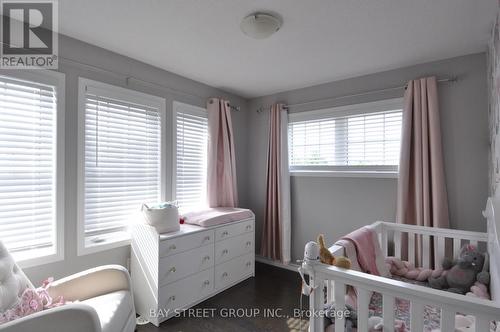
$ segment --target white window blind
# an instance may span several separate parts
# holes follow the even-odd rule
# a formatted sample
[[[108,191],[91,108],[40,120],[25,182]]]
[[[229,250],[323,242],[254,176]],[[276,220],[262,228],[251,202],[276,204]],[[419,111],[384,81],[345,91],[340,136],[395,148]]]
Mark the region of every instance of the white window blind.
[[[88,85],[85,89],[84,178],[84,228],[85,236],[114,232],[122,230],[126,227],[131,214],[139,209],[142,203],[151,203],[159,201],[161,197],[160,173],[161,169],[161,121],[160,110],[158,106],[140,103],[125,98],[117,97],[106,89],[102,89]]]
[[[178,202],[179,206],[183,212],[206,206],[207,158],[208,130],[208,124],[206,111],[202,109],[186,104],[176,103],[175,107],[176,111],[176,154],[175,195]]]
[[[19,80],[0,76],[0,238],[9,250],[14,254],[33,249],[39,252],[55,253],[56,239],[56,128],[57,106],[56,90],[54,86]]]
[[[289,122],[289,160],[291,170],[339,170],[396,171],[399,163],[399,157],[402,116],[402,111],[394,102],[387,105],[374,104],[372,110],[369,104],[364,104],[358,110],[355,105],[341,111],[334,110],[311,113],[309,120],[307,114],[301,114],[299,120]]]

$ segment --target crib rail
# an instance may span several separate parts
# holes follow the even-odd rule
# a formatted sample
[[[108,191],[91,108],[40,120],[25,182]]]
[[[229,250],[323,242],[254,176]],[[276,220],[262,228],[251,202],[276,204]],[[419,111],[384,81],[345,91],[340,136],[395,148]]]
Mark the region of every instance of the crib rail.
[[[494,302],[432,289],[376,276],[368,276],[363,273],[351,270],[346,270],[323,264],[313,264],[306,262],[304,267],[309,270],[311,283],[314,287],[319,285],[310,296],[310,308],[315,312],[319,312],[323,309],[325,302],[323,287],[325,280],[334,290],[328,294],[327,302],[333,296],[336,308],[345,308],[346,285],[354,286],[357,290],[358,314],[358,331],[368,331],[368,308],[371,291],[381,293],[383,298],[383,323],[385,332],[394,332],[394,305],[396,297],[411,302],[411,310],[410,331],[415,332],[422,332],[424,326],[422,317],[425,305],[430,305],[441,309],[441,332],[454,332],[456,312],[475,316],[476,331],[490,331],[490,322],[500,319],[500,308]],[[311,315],[310,332],[323,332],[325,327],[322,315]],[[335,332],[344,332],[344,321],[336,316],[335,323]]]
[[[486,233],[449,229],[417,226],[383,222],[376,222],[373,225],[378,235],[384,256],[392,256],[401,257],[406,259],[417,267],[432,268],[439,268],[443,257],[456,258],[462,246],[468,244],[474,245],[485,251],[487,250],[488,237]]]

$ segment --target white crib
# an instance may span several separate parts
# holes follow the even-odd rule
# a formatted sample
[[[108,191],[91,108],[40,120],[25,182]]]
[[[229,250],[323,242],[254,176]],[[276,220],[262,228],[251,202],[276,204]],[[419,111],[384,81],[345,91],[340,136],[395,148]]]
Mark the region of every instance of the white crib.
[[[370,295],[374,292],[382,293],[384,332],[394,332],[394,303],[396,298],[408,300],[411,304],[410,325],[412,332],[422,332],[424,327],[422,318],[425,304],[441,309],[441,332],[454,332],[456,312],[475,316],[476,332],[490,332],[490,321],[500,321],[500,250],[497,229],[500,229],[500,200],[488,199],[487,207],[483,214],[487,220],[488,232],[484,233],[414,226],[383,222],[374,223],[384,255],[400,256],[402,244],[407,243],[409,257],[414,257],[416,236],[422,236],[421,254],[423,258],[422,266],[434,268],[429,259],[429,243],[434,240],[435,254],[434,260],[439,265],[446,253],[457,255],[461,246],[468,243],[478,245],[488,251],[490,258],[490,270],[491,278],[490,289],[492,301],[433,289],[426,287],[371,275],[351,270],[345,270],[323,264],[311,262],[304,262],[303,267],[309,274],[311,286],[316,287],[310,296],[310,316],[309,331],[314,332],[323,332],[325,327],[322,316],[313,314],[321,312],[325,303],[335,302],[337,308],[345,308],[346,285],[350,285],[357,289],[358,332],[368,332],[368,323]],[[344,332],[344,323],[341,318],[335,317],[335,332]],[[329,249],[336,255],[343,255],[343,247],[334,246]],[[407,233],[408,241],[402,241],[402,236]],[[327,287],[326,300],[323,291],[325,283]],[[495,208],[499,215],[495,216]]]

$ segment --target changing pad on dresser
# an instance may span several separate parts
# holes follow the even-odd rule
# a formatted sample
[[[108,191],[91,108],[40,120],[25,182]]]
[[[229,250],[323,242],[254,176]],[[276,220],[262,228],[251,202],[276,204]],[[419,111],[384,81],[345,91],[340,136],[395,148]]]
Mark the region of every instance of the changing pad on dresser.
[[[221,207],[216,208],[211,208],[195,211],[189,212],[182,215],[184,218],[185,223],[206,227],[214,226],[218,225],[251,218],[253,217],[253,212],[247,209],[237,208]]]

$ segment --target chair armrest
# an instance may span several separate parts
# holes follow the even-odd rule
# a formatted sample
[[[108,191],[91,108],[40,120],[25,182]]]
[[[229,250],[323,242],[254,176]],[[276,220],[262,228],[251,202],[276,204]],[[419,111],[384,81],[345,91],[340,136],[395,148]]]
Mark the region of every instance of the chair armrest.
[[[101,332],[101,328],[98,316],[95,310],[91,307],[87,305],[79,303],[74,303],[66,305],[42,311],[26,316],[4,324],[0,325],[0,332],[29,332],[33,331],[42,332],[66,331],[77,332]]]
[[[82,301],[91,298],[122,290],[131,290],[130,276],[128,272],[123,266],[117,265],[107,265],[91,269],[54,281],[50,286],[48,290],[50,295],[54,298],[61,296],[68,301]]]

